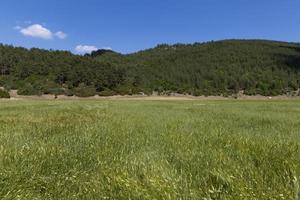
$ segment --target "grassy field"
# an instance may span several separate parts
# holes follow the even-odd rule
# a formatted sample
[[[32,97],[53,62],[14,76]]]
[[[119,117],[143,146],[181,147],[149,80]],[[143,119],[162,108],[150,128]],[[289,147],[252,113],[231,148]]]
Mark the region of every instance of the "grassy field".
[[[299,191],[300,159],[300,101],[240,101],[236,100],[216,101],[112,101],[105,100],[99,101],[88,100],[68,101],[27,101],[0,101],[0,199],[200,199],[297,199]]]

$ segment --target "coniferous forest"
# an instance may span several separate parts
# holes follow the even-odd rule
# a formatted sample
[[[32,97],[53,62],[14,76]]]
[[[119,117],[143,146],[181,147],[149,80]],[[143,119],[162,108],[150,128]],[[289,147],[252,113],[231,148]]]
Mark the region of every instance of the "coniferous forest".
[[[85,97],[97,95],[104,96],[119,95],[145,94],[149,95],[154,92],[165,95],[173,93],[196,95],[218,95],[227,96],[242,92],[247,95],[257,95],[272,96],[286,94],[299,94],[300,82],[300,44],[282,42],[258,40],[225,40],[221,41],[189,44],[177,44],[173,45],[161,44],[154,48],[130,54],[122,54],[109,50],[99,50],[83,56],[77,55],[64,51],[43,50],[34,48],[28,49],[0,44],[0,85],[8,91],[14,89],[21,95],[35,95],[50,94]]]

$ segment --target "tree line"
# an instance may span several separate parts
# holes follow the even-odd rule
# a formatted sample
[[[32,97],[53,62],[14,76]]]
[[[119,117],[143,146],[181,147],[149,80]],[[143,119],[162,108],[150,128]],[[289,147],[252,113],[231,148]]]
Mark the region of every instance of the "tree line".
[[[104,96],[119,94],[123,95],[140,94],[150,94],[155,93],[168,95],[174,93],[196,95],[220,95],[227,96],[242,92],[248,95],[254,95],[258,94],[268,96],[297,93],[300,86],[300,45],[296,43],[256,40],[227,40],[214,42],[187,44],[177,44],[173,45],[163,44],[151,49],[125,55],[108,50],[99,50],[83,56],[75,55],[69,52],[37,49],[28,49],[0,44],[0,83],[6,90],[17,89],[19,94],[24,95],[58,94],[82,96],[92,96],[96,94]]]

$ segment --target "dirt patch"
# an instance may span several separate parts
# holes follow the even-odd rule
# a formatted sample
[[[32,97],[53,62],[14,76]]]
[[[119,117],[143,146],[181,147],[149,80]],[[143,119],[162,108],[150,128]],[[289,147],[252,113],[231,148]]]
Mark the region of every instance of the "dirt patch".
[[[199,96],[197,97],[189,95],[180,95],[178,94],[170,96],[162,96],[154,95],[150,96],[142,95],[127,95],[123,96],[119,95],[106,97],[95,95],[97,96],[89,97],[83,97],[71,96],[59,95],[55,97],[55,95],[28,96],[18,95],[16,90],[12,90],[9,92],[11,97],[10,100],[31,100],[29,99],[36,100],[81,100],[85,99],[96,100],[230,100],[234,99],[245,100],[290,100],[294,99],[296,100],[300,100],[300,96],[293,96],[283,95],[271,97],[258,95],[250,96],[239,94],[237,98],[232,97],[214,96]]]
[[[83,97],[70,96],[58,95],[55,99],[54,95],[29,96],[17,95],[17,90],[11,90],[10,92],[11,100],[81,100],[85,99],[96,100],[229,100],[236,99],[232,97],[212,96],[201,96],[197,97],[188,95],[166,96],[155,96],[157,95],[150,96],[138,95],[128,96],[130,95],[123,96],[119,95],[106,97],[98,96],[98,95],[91,97],[87,97],[81,98]],[[251,96],[244,95],[240,95],[237,99],[242,100],[288,100],[293,99],[300,100],[300,96],[288,96],[284,95],[272,97],[263,96],[259,95]]]

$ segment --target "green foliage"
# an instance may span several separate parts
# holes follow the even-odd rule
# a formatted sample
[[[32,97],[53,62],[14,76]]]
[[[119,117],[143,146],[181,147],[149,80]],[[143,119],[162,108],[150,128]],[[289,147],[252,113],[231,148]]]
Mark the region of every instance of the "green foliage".
[[[74,94],[79,97],[88,97],[95,96],[97,93],[95,88],[90,86],[86,86],[85,84],[80,84],[79,87],[75,88],[74,90]]]
[[[9,92],[5,91],[7,90],[0,89],[0,98],[10,98],[10,96]]]
[[[44,94],[42,92],[42,88],[40,88],[40,85],[35,85],[28,83],[24,85],[20,88],[18,88],[18,95],[23,95],[27,96],[34,95],[40,95]]]
[[[117,94],[124,95],[134,95],[139,94],[143,92],[143,89],[141,89],[135,86],[128,84],[125,84],[117,86],[114,90]]]
[[[61,95],[65,94],[65,90],[62,88],[46,88],[44,92],[44,94],[48,94]]]
[[[99,61],[112,62],[120,66],[125,66],[127,76],[133,82],[132,77],[139,77],[135,82],[143,88],[152,88],[160,94],[164,94],[168,91],[176,92],[182,94],[207,95],[229,95],[244,91],[249,94],[274,95],[285,94],[289,91],[296,91],[300,86],[300,45],[293,43],[253,40],[229,40],[224,41],[204,43],[168,45],[160,45],[155,48],[127,55],[117,57],[113,55],[109,59],[109,55],[101,55],[96,57]]]
[[[179,199],[252,200],[279,199],[294,200],[299,190],[300,162],[300,140],[299,136],[300,124],[299,111],[300,101],[241,101],[237,100],[215,101],[116,101],[96,101],[90,100],[72,101],[28,101],[0,101],[0,199],[130,199],[134,200]]]
[[[124,55],[108,50],[100,50],[84,56],[73,55],[69,52],[61,51],[50,51],[35,49],[16,48],[11,46],[0,45],[0,85],[4,85],[8,89],[21,89],[25,84],[38,85],[43,93],[48,93],[55,89],[55,93],[63,93],[54,88],[71,89],[78,88],[80,84],[87,85],[91,91],[92,86],[98,92],[108,89],[122,95],[134,94],[145,91],[154,91],[160,94],[175,93],[197,95],[227,95],[236,94],[243,90],[247,94],[254,95],[258,94],[267,96],[291,93],[297,91],[300,87],[300,45],[296,43],[291,43],[257,40],[227,40],[223,41],[191,44],[159,45],[155,48],[146,50],[131,54]]]
[[[70,89],[65,89],[64,94],[64,95],[69,96],[74,96],[74,92]]]
[[[99,92],[99,96],[112,96],[117,94],[113,91],[109,89],[104,89],[103,91]]]
[[[2,86],[2,88],[5,84],[6,80],[7,80],[5,76],[0,76],[0,86]]]
[[[143,87],[142,92],[139,93],[144,93],[144,94],[149,96],[153,94],[153,90],[150,88],[144,88]]]

